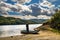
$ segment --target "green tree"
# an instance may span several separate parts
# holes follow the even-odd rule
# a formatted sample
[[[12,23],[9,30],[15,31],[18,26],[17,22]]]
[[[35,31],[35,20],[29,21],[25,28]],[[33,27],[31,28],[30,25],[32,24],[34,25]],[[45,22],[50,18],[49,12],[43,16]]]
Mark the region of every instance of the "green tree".
[[[60,11],[57,11],[52,17],[50,23],[50,24],[52,28],[60,30]]]

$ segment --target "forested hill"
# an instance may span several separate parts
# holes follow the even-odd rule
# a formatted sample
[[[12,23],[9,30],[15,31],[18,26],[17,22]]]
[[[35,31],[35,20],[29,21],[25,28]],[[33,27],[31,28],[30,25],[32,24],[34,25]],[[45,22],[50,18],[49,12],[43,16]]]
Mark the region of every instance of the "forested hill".
[[[6,17],[0,16],[0,25],[12,25],[23,24],[29,23],[34,24],[35,22],[28,20],[24,20],[17,18],[10,17]]]
[[[40,24],[46,21],[46,19],[35,19],[25,20],[18,18],[10,17],[6,17],[0,16],[0,25],[15,25],[24,24],[28,23],[29,24]]]

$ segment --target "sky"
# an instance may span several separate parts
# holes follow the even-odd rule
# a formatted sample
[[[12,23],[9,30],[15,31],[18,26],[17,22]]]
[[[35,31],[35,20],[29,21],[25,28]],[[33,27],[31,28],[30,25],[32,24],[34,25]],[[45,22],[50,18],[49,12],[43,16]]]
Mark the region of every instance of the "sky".
[[[50,2],[56,5],[60,5],[60,0],[47,0]],[[32,0],[28,3],[24,3],[27,5],[35,3],[39,3],[39,1],[42,2],[42,0]],[[5,2],[12,4],[17,3],[12,1],[12,0],[8,0]]]
[[[31,19],[50,19],[51,17],[55,12],[55,10],[60,8],[60,0],[0,0],[0,15],[6,16],[10,16],[14,17],[18,16],[22,19],[28,19],[26,20]]]

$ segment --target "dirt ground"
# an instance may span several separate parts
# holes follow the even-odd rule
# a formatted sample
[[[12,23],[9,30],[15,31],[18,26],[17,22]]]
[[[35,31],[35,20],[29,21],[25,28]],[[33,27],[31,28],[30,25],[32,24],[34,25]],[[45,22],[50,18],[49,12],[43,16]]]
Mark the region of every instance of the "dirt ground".
[[[54,33],[50,31],[40,31],[39,34],[26,34],[19,36],[21,35],[10,37],[8,37],[0,38],[0,40],[60,40],[60,34]]]

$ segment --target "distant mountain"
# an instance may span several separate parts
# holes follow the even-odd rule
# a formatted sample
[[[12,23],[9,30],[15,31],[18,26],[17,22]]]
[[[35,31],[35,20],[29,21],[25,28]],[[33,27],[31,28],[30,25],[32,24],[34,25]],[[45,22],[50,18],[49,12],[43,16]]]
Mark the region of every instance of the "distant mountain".
[[[25,20],[19,19],[19,18],[7,17],[0,16],[0,25],[15,25],[24,24],[28,23],[29,24],[40,24],[46,21],[46,19],[37,19]]]
[[[13,25],[24,24],[28,23],[31,24],[36,24],[37,22],[30,20],[24,20],[17,18],[10,17],[6,17],[0,16],[0,25]]]
[[[31,19],[30,21],[36,22],[37,24],[41,24],[47,21],[49,19]]]

